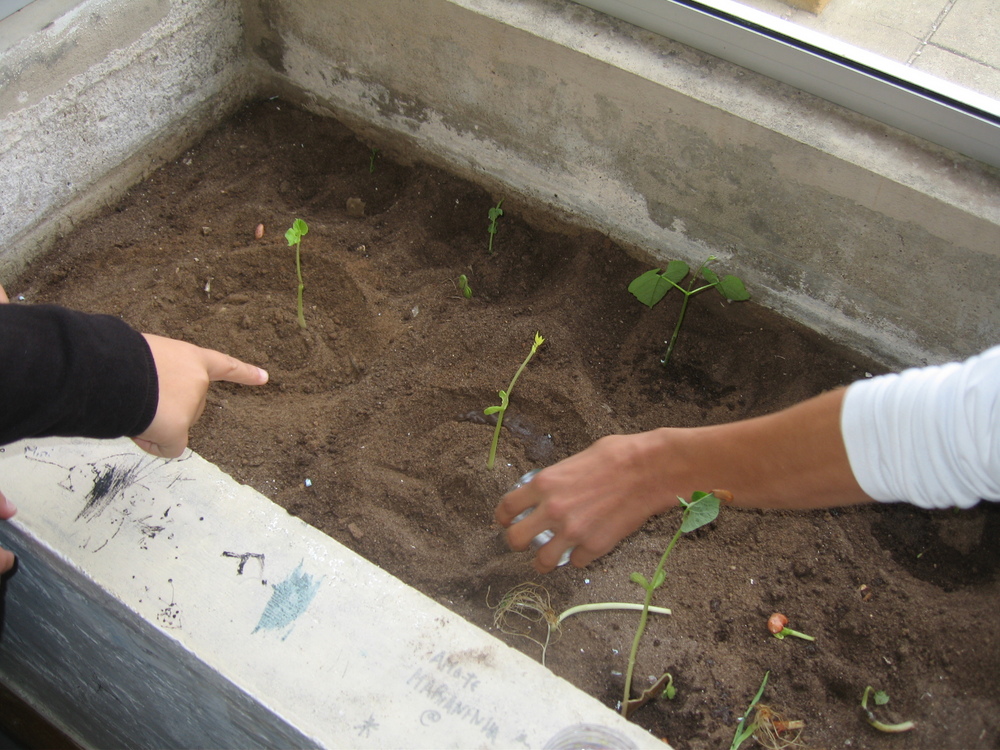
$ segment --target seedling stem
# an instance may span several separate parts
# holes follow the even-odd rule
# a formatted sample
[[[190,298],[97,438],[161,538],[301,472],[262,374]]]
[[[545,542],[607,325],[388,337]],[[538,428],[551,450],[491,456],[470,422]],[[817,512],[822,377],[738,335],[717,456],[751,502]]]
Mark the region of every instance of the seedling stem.
[[[493,624],[502,632],[518,635],[527,638],[540,646],[542,650],[541,663],[545,664],[546,652],[553,635],[560,632],[562,622],[568,617],[587,612],[615,610],[641,610],[643,605],[634,603],[612,602],[603,602],[578,605],[567,609],[557,616],[552,608],[548,591],[540,585],[531,582],[518,585],[506,593],[497,606]],[[547,630],[544,642],[537,640],[513,626],[509,618],[512,615],[517,615],[531,622],[545,622]],[[660,607],[650,607],[649,611],[656,614],[671,615],[671,610]]]
[[[629,578],[644,588],[645,594],[643,609],[630,652],[625,680],[624,695],[621,704],[621,714],[627,718],[633,710],[646,701],[642,698],[631,700],[631,686],[639,645],[646,626],[651,603],[654,593],[665,581],[665,564],[672,550],[682,534],[693,531],[715,520],[719,511],[720,502],[714,493],[693,492],[691,502],[677,497],[683,509],[680,526],[669,543],[661,558],[650,582],[643,575],[633,572]]]
[[[498,391],[501,402],[499,406],[490,406],[483,410],[485,415],[497,414],[497,419],[487,463],[487,469],[493,469],[503,418],[509,402],[510,395],[520,375],[528,363],[545,340],[540,334],[536,331],[530,351],[516,372],[507,389]]]
[[[889,695],[883,691],[876,691],[870,686],[866,686],[861,701],[862,708],[866,714],[870,725],[880,731],[890,733],[900,733],[909,731],[915,728],[915,724],[912,720],[893,724],[889,724],[882,722],[877,719],[872,711],[868,709],[868,700],[869,694],[873,694],[874,701],[878,706],[885,705],[889,700]]]
[[[501,199],[495,207],[491,207],[488,212],[489,224],[487,230],[489,234],[489,242],[488,251],[491,256],[493,253],[493,240],[498,230],[497,221],[504,213],[501,207],[504,199]]]
[[[749,721],[750,716],[753,709],[760,700],[762,696],[768,681],[770,672],[767,671],[756,694],[750,703],[738,726],[729,750],[738,750],[742,743],[752,736],[757,729],[758,723]]]
[[[308,233],[308,226],[305,221],[297,218],[286,232],[285,237],[288,242],[289,246],[295,245],[296,251],[295,257],[296,261],[296,270],[298,282],[297,303],[297,314],[299,326],[303,329],[307,328],[303,310],[303,297],[304,285],[301,267],[301,238]]]

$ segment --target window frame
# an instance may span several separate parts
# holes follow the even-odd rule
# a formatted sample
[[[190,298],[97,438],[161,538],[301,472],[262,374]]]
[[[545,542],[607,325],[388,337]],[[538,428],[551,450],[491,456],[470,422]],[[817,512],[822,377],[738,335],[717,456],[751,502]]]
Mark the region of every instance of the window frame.
[[[860,48],[730,0],[574,0],[580,4],[765,75],[879,121],[996,167],[1000,167],[1000,101]]]

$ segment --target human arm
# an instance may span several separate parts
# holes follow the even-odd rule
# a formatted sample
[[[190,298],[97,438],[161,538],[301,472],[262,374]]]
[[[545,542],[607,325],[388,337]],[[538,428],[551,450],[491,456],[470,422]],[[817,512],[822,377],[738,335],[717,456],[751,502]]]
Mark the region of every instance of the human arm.
[[[981,500],[1000,501],[1000,347],[995,347],[963,362],[908,370],[853,384],[849,390],[842,410],[842,428],[852,469],[865,492],[881,502],[905,501],[924,508],[970,507]]]
[[[883,502],[906,501],[925,508],[970,507],[982,499],[1000,501],[1000,346],[963,362],[908,370],[854,383],[848,388],[829,392],[777,413],[730,424],[691,429],[663,429],[637,435],[606,437],[585,451],[539,473],[531,482],[502,500],[495,517],[506,527],[524,508],[537,507],[527,519],[511,527],[507,538],[513,549],[523,549],[534,535],[548,527],[557,533],[551,542],[540,550],[534,563],[540,572],[551,570],[563,550],[576,545],[571,561],[582,566],[605,553],[648,518],[673,506],[677,495],[688,497],[692,491],[723,487],[735,495],[734,505],[761,508],[810,509],[878,500]]]
[[[189,429],[200,418],[205,406],[208,387],[211,382],[224,381],[247,385],[264,385],[268,379],[267,372],[223,353],[176,340],[144,333],[155,364],[159,386],[158,406],[151,423],[139,434],[132,438],[138,446],[152,454],[165,457],[178,457],[187,446]]]
[[[171,339],[137,332],[115,317],[82,313],[54,306],[0,304],[0,445],[20,438],[61,435],[104,438],[130,436],[146,451],[164,457],[178,457],[187,445],[188,431],[203,412],[208,384],[219,379],[253,386],[267,383],[267,372],[221,353]]]
[[[189,429],[202,414],[209,382],[223,380],[250,385],[263,385],[269,377],[265,371],[221,353],[163,337],[140,334],[113,317],[89,315],[56,307],[8,305],[5,292],[0,286],[0,445],[20,438],[50,435],[102,437],[130,436],[143,450],[162,457],[178,457],[187,445]],[[17,510],[0,492],[0,520],[10,519]],[[10,552],[0,548],[0,575],[10,569],[14,559]]]
[[[496,511],[496,521],[508,528],[508,542],[514,550],[525,549],[536,534],[550,528],[555,537],[537,552],[534,563],[539,573],[552,570],[564,550],[575,546],[570,562],[581,567],[611,550],[619,541],[640,527],[647,519],[677,505],[677,496],[689,497],[694,490],[729,489],[737,506],[765,508],[813,508],[852,504],[871,501],[854,478],[840,430],[840,414],[845,390],[837,389],[773,414],[728,424],[693,428],[663,428],[644,433],[604,437],[587,449],[539,472],[531,482],[504,497]],[[536,509],[525,519],[510,527],[513,518],[531,506]]]

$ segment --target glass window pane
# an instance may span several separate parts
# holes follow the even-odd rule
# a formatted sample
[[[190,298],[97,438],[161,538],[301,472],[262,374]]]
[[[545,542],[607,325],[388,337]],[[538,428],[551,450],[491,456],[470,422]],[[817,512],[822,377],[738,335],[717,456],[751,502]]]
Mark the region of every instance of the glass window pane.
[[[1000,99],[1000,4],[995,0],[786,0],[739,0],[743,4],[813,31],[819,32],[993,98]],[[815,13],[801,8],[813,8]]]

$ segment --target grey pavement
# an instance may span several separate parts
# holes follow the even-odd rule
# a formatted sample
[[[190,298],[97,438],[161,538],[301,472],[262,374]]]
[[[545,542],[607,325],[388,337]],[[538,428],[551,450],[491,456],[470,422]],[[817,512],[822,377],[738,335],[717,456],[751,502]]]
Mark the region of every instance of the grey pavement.
[[[819,14],[793,8],[778,0],[740,0],[746,5],[878,54],[985,95],[1000,101],[1000,2],[996,0],[831,0]]]

